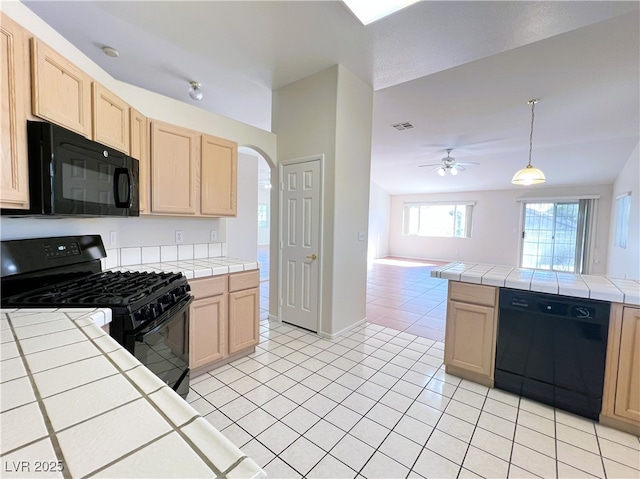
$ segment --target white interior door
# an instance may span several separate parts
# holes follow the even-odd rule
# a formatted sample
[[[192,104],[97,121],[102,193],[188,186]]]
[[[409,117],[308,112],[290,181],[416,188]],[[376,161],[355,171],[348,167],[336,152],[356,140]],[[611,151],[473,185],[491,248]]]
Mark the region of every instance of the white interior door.
[[[318,332],[319,316],[320,239],[321,168],[320,159],[293,161],[281,167],[281,244],[281,263],[282,321],[316,332]]]

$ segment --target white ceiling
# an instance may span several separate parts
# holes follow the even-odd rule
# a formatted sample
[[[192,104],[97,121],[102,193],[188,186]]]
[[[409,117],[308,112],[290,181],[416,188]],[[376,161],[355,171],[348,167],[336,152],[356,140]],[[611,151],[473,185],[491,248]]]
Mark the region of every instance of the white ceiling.
[[[530,119],[529,99],[538,97],[532,163],[547,174],[547,186],[612,183],[640,139],[640,2],[524,1],[422,1],[394,15],[364,27],[340,1],[235,1],[114,1],[96,2],[25,1],[26,5],[116,78],[193,104],[187,94],[189,80],[201,81],[205,97],[197,106],[269,130],[272,90],[339,63],[374,87],[372,179],[391,194],[499,189],[511,188],[510,177],[527,162]],[[439,162],[448,147],[459,161],[480,162],[455,177],[442,177],[417,165]],[[100,49],[107,44],[121,51],[118,59],[107,58]],[[416,129],[398,132],[389,125],[410,120]]]

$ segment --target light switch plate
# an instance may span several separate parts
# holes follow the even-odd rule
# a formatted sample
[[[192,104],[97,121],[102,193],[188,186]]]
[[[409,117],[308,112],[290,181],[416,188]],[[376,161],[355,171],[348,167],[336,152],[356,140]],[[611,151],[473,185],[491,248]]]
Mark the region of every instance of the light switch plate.
[[[210,230],[210,241],[212,242],[216,242],[217,240],[217,231],[215,230]]]
[[[175,242],[178,244],[182,244],[184,241],[184,235],[182,230],[176,230],[175,233]]]
[[[359,233],[358,231],[358,240],[360,241],[364,241],[365,237],[365,235],[364,231],[360,231]]]
[[[118,241],[118,236],[117,232],[113,231],[110,232],[109,241],[109,245],[112,246],[116,246]]]

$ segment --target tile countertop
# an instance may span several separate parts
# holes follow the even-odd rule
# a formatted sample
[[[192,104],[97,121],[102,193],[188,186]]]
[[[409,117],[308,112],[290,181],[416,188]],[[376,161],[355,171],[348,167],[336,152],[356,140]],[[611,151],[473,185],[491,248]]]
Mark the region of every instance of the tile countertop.
[[[431,271],[431,276],[443,279],[539,292],[582,298],[587,298],[614,302],[632,305],[640,305],[640,281],[628,279],[609,278],[605,276],[587,275],[582,275],[544,270],[524,269],[498,265],[453,262],[436,268]]]
[[[111,321],[111,311],[107,309],[73,309],[40,310],[28,309],[1,309],[0,413],[2,477],[191,477],[264,478],[266,474],[178,395],[119,345],[99,327]]]
[[[225,257],[210,257],[195,259],[168,261],[137,264],[124,264],[109,269],[113,271],[133,271],[156,272],[182,272],[186,278],[191,279],[254,270],[259,268],[258,262]]]

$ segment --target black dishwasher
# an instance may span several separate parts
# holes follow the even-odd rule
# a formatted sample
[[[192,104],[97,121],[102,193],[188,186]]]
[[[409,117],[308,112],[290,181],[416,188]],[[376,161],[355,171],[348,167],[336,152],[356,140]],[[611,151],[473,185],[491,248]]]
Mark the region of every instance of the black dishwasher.
[[[597,420],[601,410],[610,307],[608,302],[575,298],[502,288],[500,292],[498,330],[496,348],[495,387],[557,407],[582,416]]]

